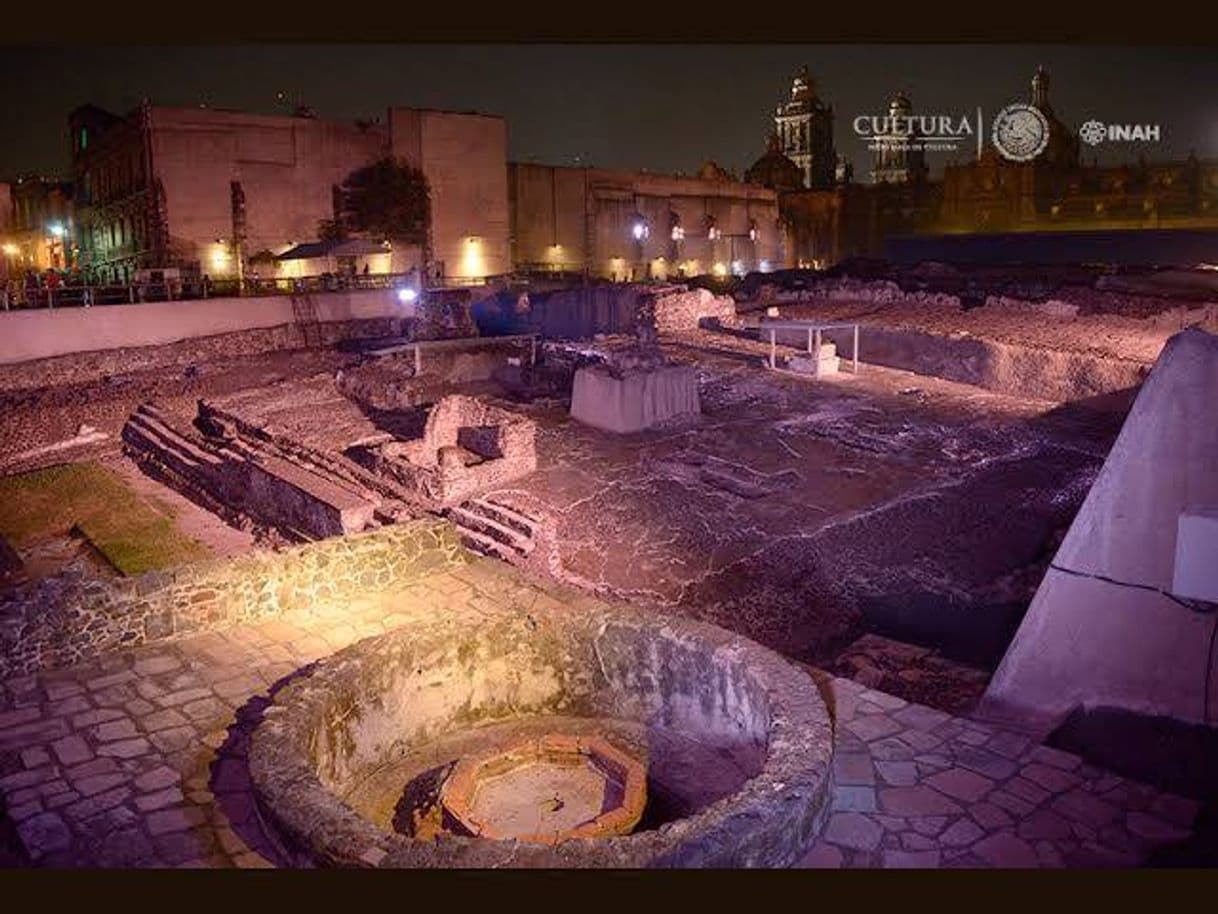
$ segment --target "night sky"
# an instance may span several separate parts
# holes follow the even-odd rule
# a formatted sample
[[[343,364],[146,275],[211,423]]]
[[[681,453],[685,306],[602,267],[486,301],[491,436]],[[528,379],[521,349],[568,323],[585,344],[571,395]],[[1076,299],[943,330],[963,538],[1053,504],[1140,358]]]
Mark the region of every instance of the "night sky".
[[[0,57],[0,84],[8,89],[0,114],[0,180],[24,173],[64,174],[67,164],[66,114],[86,101],[125,114],[145,95],[160,105],[199,105],[269,113],[289,111],[275,98],[280,91],[334,120],[379,117],[390,104],[496,113],[508,119],[510,159],[690,173],[709,157],[741,173],[763,150],[773,108],[789,91],[790,77],[800,64],[808,63],[822,98],[836,107],[836,146],[853,160],[857,177],[865,177],[870,155],[849,126],[857,114],[882,114],[893,92],[904,89],[918,113],[968,114],[981,105],[988,119],[1009,101],[1027,101],[1029,81],[1038,63],[1050,68],[1054,110],[1072,129],[1091,117],[1107,122],[1160,123],[1163,139],[1155,144],[1103,144],[1096,152],[1102,161],[1182,158],[1194,149],[1199,157],[1218,158],[1218,57],[1212,49],[1046,45],[265,45],[8,49]],[[930,154],[932,172],[940,169],[946,154]]]

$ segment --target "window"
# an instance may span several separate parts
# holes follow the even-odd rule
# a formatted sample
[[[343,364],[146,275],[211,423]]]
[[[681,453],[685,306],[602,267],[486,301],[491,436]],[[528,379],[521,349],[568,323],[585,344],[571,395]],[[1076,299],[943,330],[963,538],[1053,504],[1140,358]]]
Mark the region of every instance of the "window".
[[[82,127],[79,132],[79,148],[82,152],[87,148],[88,142],[88,135],[87,128]]]

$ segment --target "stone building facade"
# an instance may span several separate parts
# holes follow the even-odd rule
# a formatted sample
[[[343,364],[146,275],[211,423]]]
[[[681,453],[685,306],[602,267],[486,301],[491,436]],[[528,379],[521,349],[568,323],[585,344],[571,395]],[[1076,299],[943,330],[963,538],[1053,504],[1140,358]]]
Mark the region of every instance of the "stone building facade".
[[[583,274],[616,280],[671,279],[710,273],[721,275],[782,268],[787,261],[776,192],[761,186],[731,180],[719,170],[706,169],[707,174],[691,177],[624,171],[512,163],[508,169],[513,264],[520,270]]]
[[[0,240],[3,244],[3,264],[0,268],[0,277],[18,278],[28,271],[39,272],[52,269],[65,269],[73,265],[73,219],[72,186],[68,183],[35,176],[21,178],[9,184],[0,185]]]
[[[390,108],[384,121],[341,122],[321,120],[304,111],[296,116],[270,116],[215,109],[143,106],[125,118],[86,105],[69,116],[82,262],[108,281],[128,281],[140,268],[173,266],[218,278],[236,276],[238,256],[246,266],[251,255],[274,254],[317,237],[318,223],[333,216],[335,188],[354,170],[391,153],[422,169],[432,187],[434,257],[447,276],[472,279],[507,271],[506,130],[502,118],[483,115]],[[234,217],[236,199],[243,201],[241,225]]]

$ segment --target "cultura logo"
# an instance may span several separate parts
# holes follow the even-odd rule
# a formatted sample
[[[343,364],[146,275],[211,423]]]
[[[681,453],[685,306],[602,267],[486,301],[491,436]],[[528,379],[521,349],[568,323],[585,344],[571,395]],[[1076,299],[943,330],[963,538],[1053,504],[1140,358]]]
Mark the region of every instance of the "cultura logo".
[[[1116,142],[1158,142],[1161,138],[1161,129],[1159,124],[1106,124],[1097,120],[1089,120],[1080,126],[1079,135],[1080,139],[1089,145],[1095,146],[1105,141]]]

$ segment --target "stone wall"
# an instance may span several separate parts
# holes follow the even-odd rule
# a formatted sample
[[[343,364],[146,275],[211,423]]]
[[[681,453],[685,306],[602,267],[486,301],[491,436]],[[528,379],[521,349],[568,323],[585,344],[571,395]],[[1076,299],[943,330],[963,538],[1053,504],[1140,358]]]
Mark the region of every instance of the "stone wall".
[[[76,572],[42,579],[7,593],[0,602],[0,679],[74,665],[116,650],[241,624],[322,603],[341,602],[402,587],[445,567],[462,564],[468,560],[453,528],[444,521],[428,518],[385,527],[372,532],[322,541],[277,552],[258,551],[230,559],[205,562],[114,581],[87,578]]]
[[[310,328],[307,341],[304,328],[296,323],[224,333],[160,345],[136,346],[85,351],[0,366],[0,390],[18,390],[92,381],[103,377],[137,371],[191,365],[215,359],[241,357],[270,352],[303,348],[308,345],[331,346],[348,339],[374,338],[400,335],[403,323],[403,318],[385,317],[320,323],[315,329]],[[3,335],[3,315],[0,315],[0,339]]]
[[[421,438],[391,442],[366,455],[371,466],[435,505],[453,505],[477,493],[533,472],[536,468],[535,423],[530,419],[465,395],[450,395],[442,398],[430,411]]]

